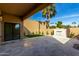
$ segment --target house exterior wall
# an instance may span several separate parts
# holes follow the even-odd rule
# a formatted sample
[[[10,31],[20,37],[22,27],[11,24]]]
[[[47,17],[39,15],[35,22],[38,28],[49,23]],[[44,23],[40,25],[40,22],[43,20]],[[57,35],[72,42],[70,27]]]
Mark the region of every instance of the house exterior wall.
[[[20,36],[22,39],[23,35],[23,25],[22,27],[23,23],[19,17],[7,14],[3,14],[0,18],[0,42],[4,41],[4,22],[11,23],[19,23],[20,25]]]
[[[0,16],[0,44],[2,40],[3,39],[2,32],[2,16]]]
[[[20,38],[24,37],[23,36],[23,23],[19,17],[7,14],[4,14],[3,17],[3,22],[13,23],[17,23],[20,24]]]
[[[16,23],[20,23],[21,22],[20,18],[12,15],[4,14],[3,17],[3,21],[5,22]]]

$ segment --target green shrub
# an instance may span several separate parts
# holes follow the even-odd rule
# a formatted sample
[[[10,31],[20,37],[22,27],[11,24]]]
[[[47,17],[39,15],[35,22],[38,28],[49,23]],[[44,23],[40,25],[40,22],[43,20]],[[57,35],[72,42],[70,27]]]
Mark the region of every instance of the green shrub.
[[[54,31],[53,32],[52,30],[51,35],[54,35]]]
[[[32,35],[34,35],[34,32],[32,32]]]
[[[38,34],[38,32],[35,33]]]
[[[46,34],[48,35],[49,34],[47,30]]]
[[[39,37],[43,35],[26,35],[26,37],[30,38],[35,37]]]
[[[39,32],[39,35],[41,35],[41,32]]]
[[[43,31],[42,34],[43,35],[44,35]]]
[[[72,33],[68,35],[70,36],[68,37],[73,38],[74,37],[74,33]]]

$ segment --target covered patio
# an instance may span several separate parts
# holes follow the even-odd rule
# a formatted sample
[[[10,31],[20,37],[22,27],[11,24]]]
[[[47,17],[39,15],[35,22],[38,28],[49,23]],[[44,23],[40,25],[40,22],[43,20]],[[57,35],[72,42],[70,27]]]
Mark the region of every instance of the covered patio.
[[[26,3],[17,3],[19,4],[15,3],[1,3],[0,6],[0,43],[4,41],[6,41],[18,39],[22,39],[24,35],[24,33],[23,29],[24,31],[23,26],[23,20],[27,19],[29,17],[38,11],[43,9],[44,8],[50,4],[48,3],[44,4],[46,3],[28,3],[30,4]]]
[[[70,40],[63,44],[55,38],[48,36],[43,36],[31,38],[23,38],[24,36],[24,30],[23,21],[28,19],[29,21],[28,17],[29,17],[40,10],[41,10],[51,4],[47,3],[36,3],[38,4],[32,3],[27,4],[29,3],[27,3],[23,4],[25,3],[19,4],[9,4],[5,3],[7,4],[0,4],[0,56],[79,56],[79,50],[78,50],[73,47],[75,45],[73,44],[78,44],[79,42],[79,40],[75,38]],[[28,21],[27,22],[28,24]],[[19,40],[20,39],[22,40]]]
[[[43,37],[28,38],[26,38],[22,40],[18,40],[8,41],[4,43],[0,46],[0,56],[79,56],[79,50],[73,48],[73,45],[79,43],[79,40],[75,39],[73,39],[64,44],[60,43],[59,41],[54,38],[46,36],[41,36]]]

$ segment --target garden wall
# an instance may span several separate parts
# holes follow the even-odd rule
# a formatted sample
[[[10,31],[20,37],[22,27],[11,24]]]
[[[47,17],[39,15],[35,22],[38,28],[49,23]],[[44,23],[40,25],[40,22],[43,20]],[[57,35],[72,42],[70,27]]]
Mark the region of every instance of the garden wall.
[[[75,36],[79,35],[79,28],[70,28],[69,31],[70,29],[70,33],[74,34]]]
[[[38,29],[39,25],[38,22],[28,19],[24,19],[23,22],[24,29],[25,33],[25,35],[28,35],[34,33],[35,35],[37,31],[38,33]]]
[[[53,29],[49,29],[49,27],[47,30],[46,25],[46,23],[42,23],[44,22],[40,23],[40,30],[39,28],[39,22],[38,21],[34,21],[28,18],[29,19],[26,19],[23,21],[24,29],[26,35],[34,33],[35,34],[39,34],[39,29],[40,31],[41,36],[42,35],[49,35],[53,34],[52,31],[53,33]]]

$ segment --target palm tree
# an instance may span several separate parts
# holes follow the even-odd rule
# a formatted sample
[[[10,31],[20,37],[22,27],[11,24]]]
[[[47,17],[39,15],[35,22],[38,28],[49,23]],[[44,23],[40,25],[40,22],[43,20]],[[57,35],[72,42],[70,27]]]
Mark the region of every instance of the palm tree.
[[[49,23],[51,17],[52,19],[53,15],[54,17],[56,13],[55,4],[52,4],[42,10],[42,17],[43,17],[49,20],[45,21],[47,22],[47,26],[50,26],[48,25]]]

